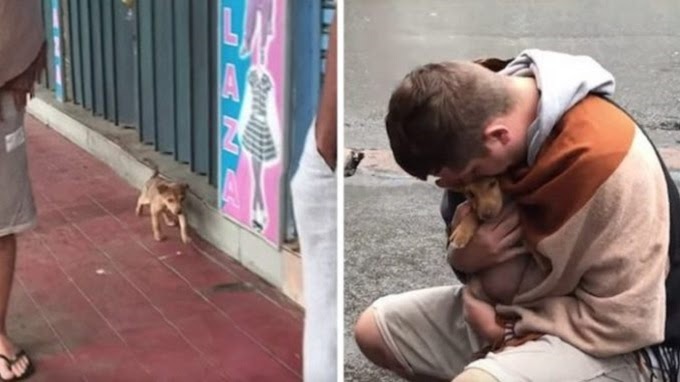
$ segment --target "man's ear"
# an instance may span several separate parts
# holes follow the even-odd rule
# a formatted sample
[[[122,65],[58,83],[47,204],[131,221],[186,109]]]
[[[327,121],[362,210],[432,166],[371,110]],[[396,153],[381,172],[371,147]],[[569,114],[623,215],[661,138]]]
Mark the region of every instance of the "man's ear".
[[[465,187],[463,186],[453,186],[455,187],[451,187],[450,190],[456,193],[463,194],[465,193]]]
[[[510,142],[510,137],[509,130],[507,126],[501,123],[490,123],[484,131],[484,139],[487,144],[496,142],[497,143],[501,143],[502,145],[506,145]]]
[[[475,63],[483,66],[492,71],[497,72],[505,68],[513,59],[485,58],[481,58],[473,61]]]

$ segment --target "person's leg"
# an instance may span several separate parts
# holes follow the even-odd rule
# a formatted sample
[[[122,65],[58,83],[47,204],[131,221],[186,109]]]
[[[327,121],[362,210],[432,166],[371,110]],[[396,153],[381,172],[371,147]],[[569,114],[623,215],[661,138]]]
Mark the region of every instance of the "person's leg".
[[[240,55],[244,56],[251,52],[252,46],[252,42],[255,30],[256,25],[257,14],[258,0],[248,0],[246,3],[246,13],[244,22],[245,22],[243,30],[243,37],[242,44],[240,50]]]
[[[251,160],[253,181],[254,189],[252,207],[252,217],[253,223],[257,222],[257,224],[263,224],[263,221],[260,221],[261,217],[258,212],[264,212],[264,207],[261,183],[262,177],[262,163],[256,158],[252,155]]]
[[[10,340],[7,334],[6,326],[6,322],[15,266],[16,252],[17,247],[15,235],[11,234],[0,238],[0,353],[11,359],[19,351],[16,347]],[[28,365],[28,359],[22,356],[19,361],[13,364],[9,374],[4,368],[0,367],[0,376],[4,379],[9,379],[15,375],[22,375]]]
[[[337,184],[335,175],[319,155],[314,137],[314,129],[311,128],[308,133],[300,163],[291,185],[294,213],[301,249],[305,314],[303,348],[303,381],[335,381],[337,377],[337,222]]]
[[[397,374],[406,379],[414,381],[450,381],[463,370],[466,364],[471,361],[474,353],[480,349],[482,345],[477,335],[472,331],[463,318],[462,285],[425,289],[384,297],[373,303],[359,318],[354,329],[355,339],[360,349],[370,361]]]
[[[324,160],[322,154],[328,146],[324,145],[324,141],[318,142],[316,133],[320,131],[335,136],[337,131],[336,114],[336,102],[337,96],[333,64],[336,60],[335,48],[336,36],[335,19],[330,30],[328,58],[329,67],[327,71],[316,118],[312,122],[308,131],[299,165],[291,184],[291,189],[295,221],[297,226],[301,251],[305,310],[303,372],[304,381],[331,382],[337,380],[338,371],[337,342],[338,298],[337,279],[337,211],[338,207],[336,175]]]
[[[2,187],[0,194],[0,355],[10,360],[15,359],[19,350],[8,337],[6,326],[6,321],[14,270],[17,247],[15,234],[28,230],[36,224],[36,211],[28,171],[28,163],[25,140],[25,133],[23,125],[24,111],[17,109],[11,93],[0,92],[0,110],[2,114],[0,121],[0,183]],[[18,375],[23,375],[29,363],[28,356],[22,355],[17,361],[12,363],[10,372],[5,361],[0,359],[0,377],[7,379],[11,374]]]
[[[371,362],[380,367],[391,371],[403,378],[415,382],[435,382],[448,381],[444,379],[411,374],[400,364],[383,339],[376,322],[375,314],[373,308],[369,308],[361,314],[354,327],[354,335],[358,346],[361,351]]]
[[[11,234],[1,237],[0,238],[0,352],[2,352],[3,344],[2,339],[7,337],[6,324],[7,309],[12,285],[15,266],[16,250],[16,236]]]
[[[263,3],[261,4],[260,21],[260,37],[261,61],[266,64],[266,49],[268,42],[271,37],[272,29],[272,23],[273,19],[272,16],[273,0],[263,0]]]
[[[263,35],[268,37],[272,35],[273,31],[273,27],[274,19],[273,11],[274,1],[272,0],[264,0],[265,2],[263,5],[263,17],[265,21],[263,24],[265,24],[266,28],[263,28]]]

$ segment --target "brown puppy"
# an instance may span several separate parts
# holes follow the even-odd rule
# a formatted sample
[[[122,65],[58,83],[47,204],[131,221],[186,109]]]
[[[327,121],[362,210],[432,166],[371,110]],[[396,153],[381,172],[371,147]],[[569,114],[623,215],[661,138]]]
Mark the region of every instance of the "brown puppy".
[[[516,257],[472,275],[463,293],[465,317],[468,322],[474,329],[493,344],[503,340],[504,328],[497,323],[494,305],[498,303],[510,304],[517,293],[528,262],[528,255],[519,255]],[[464,248],[474,235],[481,222],[496,218],[503,208],[504,202],[498,179],[486,177],[465,185],[456,191],[465,194],[474,213],[469,213],[462,218],[449,237],[449,243],[455,248]]]
[[[167,225],[172,226],[179,222],[182,243],[188,244],[190,240],[187,234],[187,224],[182,205],[186,195],[186,191],[189,187],[186,183],[169,181],[160,177],[157,168],[154,168],[154,172],[150,179],[146,182],[137,201],[136,214],[141,217],[142,210],[145,205],[149,205],[150,209],[152,228],[155,240],[160,241],[165,239],[161,232],[159,219],[161,214]]]
[[[472,209],[476,213],[465,215],[452,233],[449,240],[455,248],[464,248],[468,243],[477,229],[481,221],[485,221],[495,218],[501,211],[503,207],[503,195],[497,179],[492,177],[486,177],[465,185],[456,191],[464,194],[469,202]]]

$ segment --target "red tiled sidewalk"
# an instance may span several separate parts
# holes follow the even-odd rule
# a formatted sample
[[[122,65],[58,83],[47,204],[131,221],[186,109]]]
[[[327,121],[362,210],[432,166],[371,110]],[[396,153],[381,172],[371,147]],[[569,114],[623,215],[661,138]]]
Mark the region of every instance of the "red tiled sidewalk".
[[[137,193],[104,164],[28,115],[26,121],[32,181],[39,212],[39,228],[20,237],[17,269],[8,323],[11,337],[30,353],[38,369],[31,381],[268,381],[299,381],[301,372],[302,313],[271,287],[203,241],[192,234],[193,244],[186,246],[180,243],[176,227],[163,227],[168,239],[160,244],[153,240],[147,215],[142,218],[133,215]],[[246,288],[213,288],[218,284],[245,282]]]

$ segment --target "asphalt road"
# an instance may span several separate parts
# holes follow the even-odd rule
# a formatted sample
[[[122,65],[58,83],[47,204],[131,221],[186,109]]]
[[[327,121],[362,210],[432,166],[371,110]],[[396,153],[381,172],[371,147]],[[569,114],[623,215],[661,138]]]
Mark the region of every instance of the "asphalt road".
[[[382,122],[389,94],[400,78],[414,66],[431,61],[485,57],[512,57],[523,49],[533,47],[591,55],[614,74],[617,81],[616,100],[631,111],[639,122],[650,129],[654,140],[660,146],[673,146],[680,137],[680,6],[678,0],[658,1],[540,1],[368,0],[345,0],[345,147],[368,149],[389,149]],[[398,379],[371,366],[360,354],[351,336],[351,327],[358,314],[372,301],[382,295],[423,287],[456,282],[443,259],[443,224],[439,217],[438,208],[441,192],[433,186],[403,176],[360,167],[356,175],[345,182],[345,381],[390,381]]]
[[[454,59],[472,59],[480,57],[512,57],[525,48],[540,48],[592,56],[615,75],[617,82],[616,100],[632,112],[648,127],[680,127],[677,111],[680,100],[680,2],[674,0],[656,1],[621,0],[599,1],[542,1],[436,0],[422,1],[400,0],[346,0],[345,33],[345,115],[346,146],[366,148],[388,148],[382,125],[386,103],[393,86],[413,67],[426,62]]]

